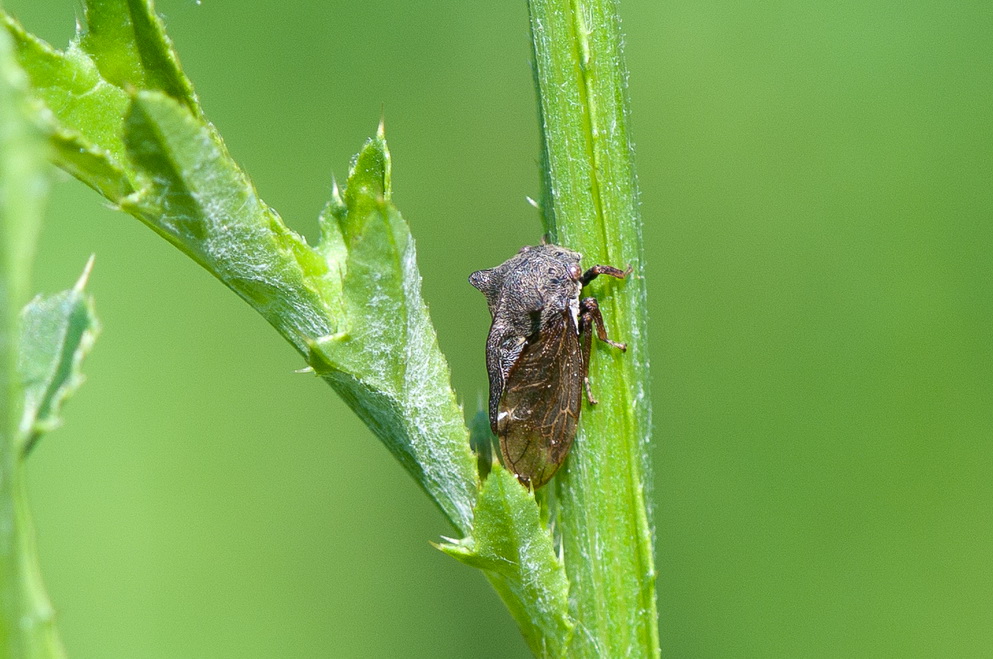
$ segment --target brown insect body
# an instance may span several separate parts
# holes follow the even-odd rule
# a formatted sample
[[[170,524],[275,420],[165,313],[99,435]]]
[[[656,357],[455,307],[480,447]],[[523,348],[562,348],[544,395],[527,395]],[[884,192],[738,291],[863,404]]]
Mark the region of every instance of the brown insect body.
[[[595,298],[579,299],[583,286],[601,273],[622,279],[629,272],[608,266],[595,266],[584,273],[580,266],[581,255],[556,245],[545,244],[522,248],[518,254],[495,268],[473,272],[468,281],[484,294],[493,320],[486,345],[486,360],[490,386],[489,417],[492,430],[499,438],[504,463],[524,485],[536,489],[547,483],[565,459],[572,445],[581,408],[583,386],[587,379],[592,333],[595,327],[599,338],[623,350],[625,346],[608,340]]]

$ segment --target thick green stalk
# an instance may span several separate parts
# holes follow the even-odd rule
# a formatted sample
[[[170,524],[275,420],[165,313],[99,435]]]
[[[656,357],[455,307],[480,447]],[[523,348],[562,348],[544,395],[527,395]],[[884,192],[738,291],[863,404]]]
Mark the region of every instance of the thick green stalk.
[[[51,609],[41,584],[21,465],[23,434],[20,429],[23,391],[18,362],[20,309],[27,296],[30,268],[46,190],[43,168],[47,153],[44,135],[29,118],[32,109],[26,94],[26,79],[15,63],[9,38],[5,32],[0,37],[0,656],[33,659],[56,659],[65,655],[52,622]]]
[[[18,309],[24,293],[26,273],[16,253],[22,248],[33,249],[33,241],[24,238],[23,226],[37,222],[37,209],[32,200],[19,192],[27,178],[35,176],[40,163],[34,163],[31,153],[37,142],[22,114],[23,97],[18,94],[19,73],[14,65],[8,40],[4,34],[0,39],[0,652],[5,656],[23,655],[24,643],[17,628],[22,608],[20,564],[18,552],[21,536],[24,531],[20,524],[16,500],[20,493],[18,478],[17,434],[20,395],[16,374],[17,362]]]
[[[632,149],[628,134],[629,114],[620,34],[615,0],[529,0],[536,78],[542,125],[545,188],[542,205],[546,232],[554,241],[583,253],[585,264],[633,265],[633,274],[624,282],[597,280],[591,288],[598,299],[611,337],[629,344],[625,354],[598,342],[591,362],[590,379],[599,405],[585,409],[574,450],[555,482],[557,504],[556,527],[561,536],[573,614],[577,625],[569,655],[576,657],[651,657],[660,655],[650,512],[648,505],[650,418],[645,272]]]

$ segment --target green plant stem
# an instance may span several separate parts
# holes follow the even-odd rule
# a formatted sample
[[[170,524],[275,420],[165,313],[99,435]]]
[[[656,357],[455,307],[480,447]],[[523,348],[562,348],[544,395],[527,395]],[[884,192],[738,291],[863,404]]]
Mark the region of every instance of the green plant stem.
[[[634,273],[624,282],[595,282],[592,294],[598,298],[611,337],[629,345],[626,355],[598,342],[591,362],[590,379],[599,405],[586,408],[572,454],[554,483],[557,503],[556,527],[561,537],[576,628],[570,651],[572,657],[648,657],[660,655],[650,512],[648,506],[650,415],[645,273],[632,150],[628,134],[627,77],[621,50],[621,41],[615,0],[529,0],[536,78],[542,124],[544,176],[543,216],[548,237],[583,254],[585,264],[631,265]]]
[[[21,452],[23,437],[19,429],[22,406],[22,389],[18,367],[20,309],[26,299],[31,264],[46,191],[46,180],[42,169],[47,155],[44,135],[29,118],[31,112],[26,93],[26,79],[15,63],[8,34],[0,35],[0,656],[36,659],[57,659],[65,655],[52,622],[52,611],[41,584],[33,533],[26,497]]]

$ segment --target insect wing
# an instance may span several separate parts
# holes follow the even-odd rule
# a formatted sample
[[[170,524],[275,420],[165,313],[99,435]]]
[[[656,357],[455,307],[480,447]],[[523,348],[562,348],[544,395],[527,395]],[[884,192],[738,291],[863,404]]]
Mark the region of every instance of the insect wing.
[[[514,472],[522,483],[536,489],[546,484],[564,460],[572,444],[580,411],[585,367],[577,332],[570,314],[566,311],[551,318],[528,342],[508,374],[498,408],[497,429],[505,465]]]

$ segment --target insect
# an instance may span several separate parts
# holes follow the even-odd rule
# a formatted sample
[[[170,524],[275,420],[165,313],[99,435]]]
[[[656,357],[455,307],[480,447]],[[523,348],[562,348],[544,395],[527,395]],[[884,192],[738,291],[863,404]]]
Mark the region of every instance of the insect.
[[[498,437],[504,463],[526,487],[537,489],[548,482],[565,459],[572,445],[581,408],[584,385],[589,403],[597,403],[589,391],[588,373],[593,329],[601,340],[623,351],[627,345],[609,340],[595,297],[580,298],[582,288],[600,274],[624,279],[632,271],[597,264],[584,272],[580,266],[581,254],[556,245],[524,246],[516,255],[497,267],[473,272],[468,281],[485,295],[492,320],[486,346],[486,362],[489,380],[489,418],[491,429]]]

